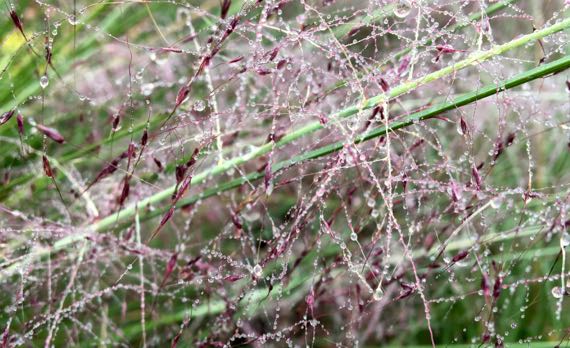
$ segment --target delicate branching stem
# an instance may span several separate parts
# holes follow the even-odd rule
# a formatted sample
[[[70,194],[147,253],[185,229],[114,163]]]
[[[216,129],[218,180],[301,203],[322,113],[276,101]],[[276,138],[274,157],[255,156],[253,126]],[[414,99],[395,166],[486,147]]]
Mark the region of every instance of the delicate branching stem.
[[[477,101],[505,90],[510,89],[533,80],[547,76],[570,68],[570,55],[569,55],[555,61],[527,71],[497,85],[488,85],[478,90],[459,97],[450,102],[441,104],[433,107],[410,115],[400,120],[392,122],[389,127],[380,127],[357,137],[353,142],[360,143],[408,126],[420,121],[429,119],[448,111]],[[65,249],[89,235],[89,229],[85,230],[78,231],[54,243],[51,249],[41,248],[34,250],[27,255],[24,260],[19,259],[0,272],[0,280],[14,274],[21,266],[42,258],[50,252],[56,252]],[[263,178],[263,173],[255,172],[205,190],[201,194],[183,199],[179,202],[179,206],[191,204],[197,201],[240,186],[246,182],[257,180]],[[275,173],[298,163],[324,156],[339,150],[345,146],[345,142],[337,142],[275,164],[272,169]],[[104,219],[90,228],[96,231],[100,231],[109,226],[109,222],[103,223]],[[163,210],[158,209],[144,216],[145,219],[161,214]]]
[[[545,28],[482,52],[476,52],[466,59],[420,78],[407,82],[395,87],[385,94],[378,95],[358,104],[347,108],[338,112],[329,119],[336,120],[353,116],[363,109],[370,109],[388,100],[401,96],[414,90],[421,86],[455,73],[470,66],[479,64],[489,59],[500,55],[505,52],[550,35],[570,27],[570,17],[562,21]],[[266,154],[272,150],[274,145],[270,143],[266,143],[247,154],[230,159],[203,172],[196,174],[192,179],[191,186],[195,186],[213,176],[221,174],[253,159]],[[319,122],[313,122],[286,135],[279,141],[275,143],[275,148],[279,148],[307,135],[315,132],[325,127]],[[114,224],[119,214],[121,220],[131,218],[134,214],[134,204],[127,207],[121,211],[106,217],[93,225],[94,229],[100,231],[105,229]],[[138,202],[138,206],[142,207],[159,202],[171,196],[175,189],[174,185]]]

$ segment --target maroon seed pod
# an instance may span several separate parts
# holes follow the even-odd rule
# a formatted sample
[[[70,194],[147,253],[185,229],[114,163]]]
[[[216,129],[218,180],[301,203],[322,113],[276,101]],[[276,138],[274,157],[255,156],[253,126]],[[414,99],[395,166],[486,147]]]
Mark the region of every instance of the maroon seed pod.
[[[20,135],[24,135],[24,120],[21,114],[19,113],[18,112],[17,119],[17,123],[18,131]]]
[[[46,61],[50,66],[52,62],[52,52],[49,46],[47,44],[45,47],[45,52],[46,50],[45,57]],[[46,38],[47,40],[47,37]]]
[[[127,151],[127,157],[130,158],[134,158],[135,156],[135,151],[136,147],[134,143],[132,142],[130,143],[129,143]]]
[[[499,298],[502,288],[502,278],[499,276],[498,276],[495,281],[493,288],[493,296],[495,300]]]
[[[23,33],[23,24],[21,20],[14,10],[11,10],[10,12],[10,16],[14,24],[18,29],[19,31]]]
[[[174,338],[171,343],[171,348],[176,348],[179,341],[181,337],[182,332],[181,332],[177,334]]]
[[[261,76],[263,76],[271,74],[271,71],[267,69],[261,68],[260,68],[256,70],[257,74]]]
[[[155,157],[153,157],[153,160],[156,165],[158,168],[158,169],[160,173],[163,169],[163,166],[161,161]]]
[[[174,207],[172,206],[163,217],[160,222],[159,227],[159,229],[157,229],[157,232],[169,221],[172,216],[174,212]]]
[[[461,116],[460,121],[460,123],[461,131],[464,136],[467,136],[469,133],[469,129],[467,124],[463,118]]]
[[[117,131],[119,126],[120,118],[120,116],[119,115],[115,115],[113,118],[112,123],[112,129],[113,131]]]
[[[230,64],[238,62],[243,60],[244,58],[243,56],[239,56],[234,58],[229,61],[228,60],[228,64]]]
[[[468,256],[469,252],[466,250],[462,250],[464,251],[461,251],[452,258],[452,262],[455,263],[462,260]]]
[[[130,184],[128,179],[126,178],[125,178],[121,194],[119,198],[118,202],[120,206],[124,206],[123,205],[126,199],[129,195],[130,189]]]
[[[175,171],[176,182],[179,183],[182,181],[188,168],[185,164],[181,164],[176,166]]]
[[[222,0],[221,9],[221,18],[224,19],[227,17],[227,14],[231,5],[231,0]]]
[[[186,166],[189,168],[193,166],[196,163],[197,159],[198,158],[196,158],[200,150],[197,146],[193,151],[193,152],[189,160],[187,161]]]
[[[476,187],[479,190],[481,188],[482,184],[482,179],[477,168],[478,167],[472,166],[472,175],[474,179]]]
[[[489,279],[486,273],[483,273],[483,275],[481,281],[481,289],[483,292],[485,297],[489,297],[491,294],[490,288]]]
[[[286,59],[283,59],[278,62],[276,67],[280,70],[286,65],[287,61]]]
[[[44,173],[45,173],[47,177],[53,178],[54,177],[52,169],[48,160],[46,156],[44,155],[43,154],[42,158]]]
[[[64,138],[56,129],[44,126],[45,125],[39,125],[39,124],[35,127],[45,135],[54,141],[61,144],[65,142]]]
[[[192,175],[190,175],[184,179],[180,188],[177,193],[173,194],[174,199],[173,197],[174,202],[177,202],[185,193],[189,188],[191,183],[192,177]]]
[[[233,274],[235,275],[230,275],[224,278],[224,280],[231,282],[235,282],[236,281],[243,278],[243,276],[241,275],[237,275]]]
[[[123,240],[125,241],[129,241],[132,237],[134,233],[135,229],[133,228],[129,228],[123,236]]]
[[[7,348],[9,347],[8,344],[10,340],[10,336],[9,329],[10,325],[6,325],[6,327],[2,335],[2,343],[1,348]]]
[[[454,202],[458,202],[459,200],[460,195],[459,194],[459,189],[457,185],[454,181],[451,181],[450,184],[451,195],[452,199]]]
[[[15,112],[15,110],[10,110],[10,111],[3,113],[0,117],[0,125],[2,125],[9,121],[11,119]]]
[[[269,57],[269,61],[273,61],[276,57],[279,51],[279,47],[276,47],[270,52]]]
[[[386,80],[382,78],[381,77],[379,82],[381,87],[384,92],[387,92],[390,88],[390,87]]]
[[[96,177],[92,182],[87,188],[86,191],[91,187],[104,178],[112,174],[117,170],[119,162],[123,159],[127,157],[127,150],[120,155],[116,158],[114,159],[101,170]]]
[[[204,57],[203,57],[200,65],[195,75],[196,76],[200,75],[205,68],[209,65],[211,58],[212,57],[208,55]]]
[[[190,92],[190,87],[185,85],[179,91],[176,98],[175,106],[176,108],[180,106],[187,98]]]
[[[400,76],[407,70],[410,63],[410,57],[408,56],[403,59],[402,60],[397,70],[398,75],[400,75]]]
[[[148,139],[148,132],[146,128],[143,132],[143,134],[141,138],[141,146],[143,146],[143,147],[147,145]]]
[[[377,118],[376,117],[380,112],[380,118],[383,120],[385,116],[384,115],[384,111],[383,106],[377,106],[375,107],[374,107],[372,112],[371,115],[371,119]]]
[[[178,254],[174,253],[170,258],[166,266],[165,271],[162,282],[160,288],[162,288],[166,283],[166,282],[176,266]]]

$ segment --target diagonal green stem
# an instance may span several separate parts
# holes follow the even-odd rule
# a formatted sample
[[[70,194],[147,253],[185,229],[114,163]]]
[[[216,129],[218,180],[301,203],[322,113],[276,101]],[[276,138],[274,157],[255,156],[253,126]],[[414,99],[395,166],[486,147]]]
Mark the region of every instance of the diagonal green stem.
[[[475,53],[466,59],[420,78],[404,83],[392,89],[386,94],[381,94],[364,101],[359,105],[351,106],[334,114],[331,118],[346,118],[354,115],[363,110],[372,108],[386,101],[408,93],[423,85],[455,73],[459,70],[477,64],[515,48],[550,35],[570,27],[570,17],[551,26],[520,37],[509,42],[486,51]],[[324,127],[320,122],[313,122],[286,135],[279,141],[275,143],[267,143],[258,147],[253,151],[247,154],[233,158],[200,173],[193,177],[191,182],[192,186],[199,184],[211,177],[224,173],[233,168],[268,153],[274,149],[282,147],[302,137],[320,130]],[[132,217],[135,212],[135,204],[131,204],[123,210],[108,216],[99,221],[92,226],[95,230],[100,231],[111,226],[117,221],[121,221]],[[145,206],[159,202],[171,196],[175,189],[174,184],[168,188],[138,202],[138,206]]]

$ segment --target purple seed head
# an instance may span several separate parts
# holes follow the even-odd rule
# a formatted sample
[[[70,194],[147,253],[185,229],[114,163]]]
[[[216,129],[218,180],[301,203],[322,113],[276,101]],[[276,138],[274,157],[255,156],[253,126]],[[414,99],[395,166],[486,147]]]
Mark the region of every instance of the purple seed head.
[[[11,119],[15,112],[15,110],[11,110],[4,113],[0,116],[0,125],[2,125],[9,121]]]
[[[21,114],[19,113],[18,112],[17,119],[17,123],[18,131],[20,135],[24,135],[24,120]]]
[[[56,129],[52,128],[42,125],[39,124],[35,127],[41,132],[49,138],[56,142],[61,144],[65,142],[64,138]]]
[[[10,12],[10,16],[14,24],[18,29],[21,32],[23,32],[23,24],[21,20],[14,10],[11,10]]]

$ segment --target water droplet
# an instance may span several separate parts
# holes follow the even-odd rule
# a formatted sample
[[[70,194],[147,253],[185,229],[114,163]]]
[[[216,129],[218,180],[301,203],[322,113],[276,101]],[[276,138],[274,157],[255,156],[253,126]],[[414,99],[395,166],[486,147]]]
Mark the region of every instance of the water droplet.
[[[76,25],[78,23],[77,18],[73,15],[70,16],[69,15],[67,19],[69,23],[69,24],[74,25]]]
[[[141,86],[141,93],[145,96],[150,96],[152,93],[155,87],[153,83],[146,83]]]
[[[398,4],[395,6],[394,11],[394,15],[400,18],[404,18],[408,16],[411,10],[411,6],[409,2],[406,0],[400,0]]]
[[[554,297],[558,299],[562,298],[563,296],[563,290],[559,287],[557,286],[552,288],[551,292],[553,296]]]
[[[374,292],[373,295],[373,300],[376,301],[380,301],[382,298],[384,294],[383,291],[379,285]]]
[[[352,234],[351,232],[350,238],[352,241],[356,241],[358,240],[358,236],[357,234],[353,232]]]
[[[259,264],[255,266],[254,266],[252,270],[253,275],[257,278],[260,278],[262,275],[262,268]]]
[[[48,75],[43,75],[40,79],[40,86],[43,90],[44,89],[49,85],[49,80],[47,76]]]
[[[194,103],[193,107],[195,111],[200,112],[204,111],[206,107],[206,103],[202,100],[198,100]]]
[[[570,234],[567,232],[563,232],[561,237],[560,239],[560,243],[561,247],[565,248],[566,247],[570,245]]]

